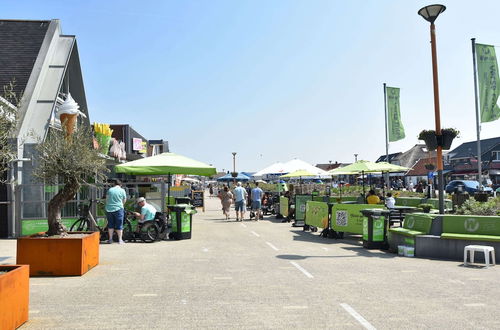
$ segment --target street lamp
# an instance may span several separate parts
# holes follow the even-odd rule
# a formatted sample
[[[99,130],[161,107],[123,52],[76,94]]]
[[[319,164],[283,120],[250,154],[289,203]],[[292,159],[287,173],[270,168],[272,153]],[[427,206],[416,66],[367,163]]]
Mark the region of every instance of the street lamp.
[[[354,154],[355,160],[356,163],[357,161],[358,154]]]
[[[235,157],[237,153],[236,152],[232,152],[233,158],[233,171],[232,175],[233,177],[233,184],[235,187],[236,183],[236,178],[237,174],[235,168]]]
[[[444,5],[434,4],[421,8],[417,13],[430,23],[431,44],[433,79],[434,100],[435,116],[435,131],[439,141],[436,154],[436,158],[438,175],[439,208],[440,215],[444,213],[443,176],[443,170],[441,129],[440,116],[439,95],[438,78],[437,61],[436,44],[435,27],[434,22],[441,13],[445,11],[446,7]]]

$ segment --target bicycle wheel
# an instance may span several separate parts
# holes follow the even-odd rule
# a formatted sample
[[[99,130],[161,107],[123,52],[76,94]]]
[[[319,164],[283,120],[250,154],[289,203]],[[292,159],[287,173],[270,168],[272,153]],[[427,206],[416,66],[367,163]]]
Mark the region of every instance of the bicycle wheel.
[[[146,222],[141,228],[140,232],[140,236],[143,242],[147,243],[151,243],[155,241],[158,237],[158,228],[154,222]]]
[[[90,227],[90,224],[88,219],[84,218],[79,218],[75,223],[74,222],[70,228],[70,232],[79,231],[88,231]]]

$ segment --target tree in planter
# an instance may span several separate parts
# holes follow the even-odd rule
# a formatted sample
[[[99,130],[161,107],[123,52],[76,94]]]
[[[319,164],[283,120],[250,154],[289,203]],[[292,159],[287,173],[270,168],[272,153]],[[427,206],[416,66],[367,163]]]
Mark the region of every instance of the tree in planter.
[[[106,178],[105,173],[109,171],[105,166],[105,160],[100,157],[98,150],[93,148],[93,141],[92,134],[89,128],[81,127],[71,135],[67,137],[65,129],[61,130],[53,129],[49,130],[47,137],[37,145],[35,158],[37,162],[37,166],[34,170],[33,174],[35,178],[47,184],[52,184],[63,183],[64,185],[48,203],[48,230],[46,234],[49,236],[65,234],[67,230],[61,222],[61,211],[65,204],[74,197],[79,190],[82,184],[86,184],[96,182],[101,182]]]
[[[14,93],[15,82],[10,82],[9,84],[3,87],[3,92],[0,98],[0,182],[6,182],[3,180],[5,171],[7,170],[10,162],[17,158],[16,150],[10,140],[13,138],[13,133],[17,124],[17,105],[20,103],[15,92]]]

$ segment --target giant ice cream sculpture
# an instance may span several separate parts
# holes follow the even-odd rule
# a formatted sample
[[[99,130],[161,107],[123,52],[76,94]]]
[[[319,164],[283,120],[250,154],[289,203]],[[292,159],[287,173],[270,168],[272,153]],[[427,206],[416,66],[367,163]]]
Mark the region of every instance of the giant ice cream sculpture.
[[[72,135],[74,131],[76,122],[78,115],[81,115],[86,118],[85,114],[80,111],[78,103],[75,102],[70,93],[68,93],[66,100],[58,107],[58,111],[57,113],[60,119],[61,123],[64,127],[66,131],[66,136]]]

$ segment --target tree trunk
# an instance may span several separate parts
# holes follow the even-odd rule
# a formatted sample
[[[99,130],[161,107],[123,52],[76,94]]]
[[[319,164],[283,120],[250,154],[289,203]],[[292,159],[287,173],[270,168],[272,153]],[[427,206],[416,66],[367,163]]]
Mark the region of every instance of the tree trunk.
[[[50,236],[59,235],[67,232],[67,228],[61,223],[61,211],[67,201],[71,200],[79,190],[80,186],[77,180],[73,180],[69,179],[65,184],[63,188],[49,201],[48,206],[48,228],[47,235]]]

